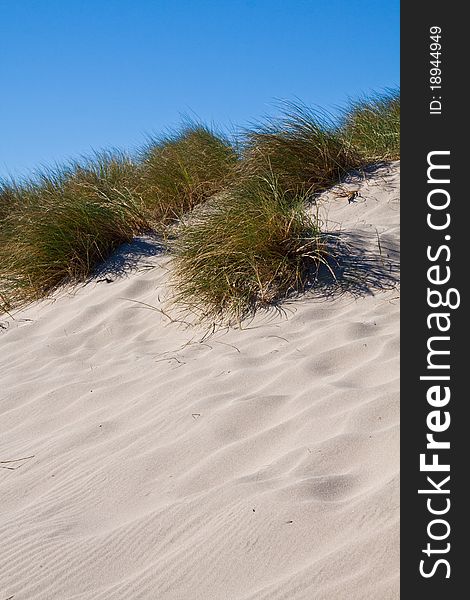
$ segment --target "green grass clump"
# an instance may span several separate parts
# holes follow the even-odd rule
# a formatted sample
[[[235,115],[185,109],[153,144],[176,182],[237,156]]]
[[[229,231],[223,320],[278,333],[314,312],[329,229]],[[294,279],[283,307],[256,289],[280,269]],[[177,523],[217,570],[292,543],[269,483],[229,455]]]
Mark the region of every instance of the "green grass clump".
[[[15,203],[17,196],[17,184],[11,180],[10,182],[4,181],[0,181],[0,231],[2,227],[4,220],[9,212],[11,211]]]
[[[229,142],[206,127],[198,125],[188,125],[179,132],[151,142],[142,154],[141,158],[142,192],[147,206],[152,213],[154,222],[158,228],[170,224],[211,196],[219,192],[227,186],[232,177],[234,168],[238,159],[237,153]]]
[[[180,303],[198,309],[202,316],[239,320],[259,306],[266,306],[306,287],[312,274],[323,263],[328,263],[327,247],[317,219],[308,215],[307,204],[312,197],[342,180],[347,174],[374,163],[398,159],[400,138],[400,102],[398,93],[393,91],[352,102],[338,120],[299,104],[286,104],[282,115],[246,132],[240,146],[241,152],[223,136],[202,125],[188,124],[178,131],[152,141],[134,158],[118,152],[98,154],[91,159],[43,173],[28,181],[0,182],[0,309],[7,309],[42,297],[64,283],[82,281],[122,243],[130,241],[136,235],[150,230],[172,241],[169,247],[174,249],[176,298]]]
[[[177,283],[176,303],[199,309],[201,317],[238,321],[249,314],[254,308],[272,304],[289,294],[303,290],[312,272],[324,261],[324,246],[318,223],[305,212],[305,198],[300,196],[294,200],[285,194],[274,175],[266,177],[253,177],[214,200],[182,225],[175,246],[174,276]]]
[[[282,117],[268,122],[247,134],[247,141],[241,171],[249,176],[254,174],[261,175],[273,170],[283,190],[294,197],[299,195],[317,193],[326,189],[337,182],[352,169],[357,168],[363,161],[357,150],[351,144],[345,144],[342,134],[333,120],[326,115],[315,112],[299,104],[287,104]]]
[[[343,134],[346,144],[354,148],[363,157],[363,161],[369,164],[379,161],[398,160],[400,156],[400,99],[398,91],[390,91],[385,94],[367,97],[351,103],[344,113],[342,127]]]
[[[83,280],[122,243],[130,241],[135,235],[151,229],[166,236],[168,225],[226,186],[238,158],[235,151],[229,143],[202,126],[187,127],[180,133],[150,144],[136,161],[121,153],[101,153],[88,160],[55,170],[41,173],[33,180],[20,183],[6,182],[0,186],[0,300],[4,308],[13,306],[42,297],[63,283]]]
[[[73,165],[69,168],[42,174],[34,180],[9,188],[11,207],[4,216],[0,230],[0,302],[6,308],[42,297],[62,283],[79,281],[89,276],[95,266],[107,258],[114,249],[149,227],[144,211],[134,190],[137,179],[134,163],[123,156],[100,155],[85,165]]]
[[[338,183],[349,173],[365,167],[374,162],[393,159],[399,155],[399,99],[397,95],[388,95],[361,101],[350,107],[339,122],[298,104],[287,104],[282,118],[268,122],[247,134],[235,181],[231,187],[181,227],[176,245],[175,273],[176,301],[199,310],[203,317],[239,320],[258,307],[273,304],[293,292],[300,292],[313,280],[312,276],[322,264],[328,265],[330,248],[317,220],[308,215],[308,201],[312,196]]]

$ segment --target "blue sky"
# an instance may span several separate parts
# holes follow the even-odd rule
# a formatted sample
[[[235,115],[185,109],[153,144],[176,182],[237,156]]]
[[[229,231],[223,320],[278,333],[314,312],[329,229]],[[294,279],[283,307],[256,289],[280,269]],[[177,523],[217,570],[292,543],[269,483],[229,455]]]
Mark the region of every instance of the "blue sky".
[[[276,114],[275,99],[295,99],[330,109],[359,94],[399,85],[399,0],[69,0],[0,0],[0,64],[3,90],[0,95],[0,176],[26,176],[35,169],[105,148],[135,149],[144,142],[147,136],[177,125],[183,113],[227,129],[244,126],[267,114]]]

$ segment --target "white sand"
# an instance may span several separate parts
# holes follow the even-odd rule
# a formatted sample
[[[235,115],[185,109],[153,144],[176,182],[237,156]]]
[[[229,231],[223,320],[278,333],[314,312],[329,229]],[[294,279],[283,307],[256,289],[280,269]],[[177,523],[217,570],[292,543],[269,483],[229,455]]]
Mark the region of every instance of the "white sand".
[[[259,315],[243,330],[220,331],[200,343],[204,331],[178,324],[132,300],[163,307],[168,258],[149,255],[134,261],[136,270],[111,283],[95,281],[55,300],[37,304],[1,320],[0,338],[0,462],[0,474],[0,599],[187,600],[385,600],[398,598],[399,441],[398,378],[398,290],[393,289],[348,292],[320,298],[312,294],[285,304],[286,314]],[[361,183],[362,196],[350,204],[337,188],[325,195],[322,208],[332,229],[338,222],[367,252],[369,286],[377,287],[396,264],[399,212],[397,163]],[[138,250],[151,248],[145,241],[135,245]]]

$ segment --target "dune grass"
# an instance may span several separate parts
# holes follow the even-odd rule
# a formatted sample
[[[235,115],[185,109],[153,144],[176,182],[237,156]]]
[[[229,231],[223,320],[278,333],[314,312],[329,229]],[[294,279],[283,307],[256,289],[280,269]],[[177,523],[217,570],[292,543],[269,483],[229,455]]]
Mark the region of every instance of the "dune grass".
[[[64,169],[42,174],[36,179],[8,190],[14,195],[10,200],[10,207],[3,219],[0,229],[0,298],[6,308],[42,297],[62,283],[82,280],[119,245],[130,240],[138,233],[149,228],[143,208],[136,198],[133,191],[136,181],[134,163],[122,156],[101,155],[86,164],[70,166]]]
[[[267,121],[248,133],[241,169],[242,176],[261,175],[272,170],[276,174],[280,187],[294,198],[301,194],[313,194],[323,191],[338,181],[350,171],[364,164],[364,159],[354,146],[345,142],[342,132],[332,118],[325,113],[314,111],[298,103],[285,103],[281,118]]]
[[[363,161],[369,164],[379,161],[396,160],[400,158],[400,104],[399,91],[391,90],[383,94],[368,96],[352,102],[344,112],[341,127],[344,138],[348,146],[353,147],[363,157]]]
[[[378,161],[399,158],[399,100],[395,94],[359,100],[345,112],[340,123],[298,104],[287,104],[281,118],[266,123],[248,133],[238,168],[238,178],[228,193],[212,201],[208,207],[181,227],[175,247],[174,275],[177,303],[197,310],[202,317],[238,321],[257,308],[275,303],[292,293],[301,291],[310,286],[320,266],[328,263],[329,246],[317,219],[308,212],[308,203],[313,196],[339,182],[345,175]]]
[[[181,226],[175,246],[174,278],[177,289],[176,302],[197,310],[203,318],[231,320],[239,321],[259,306],[265,306],[275,303],[293,292],[302,291],[309,278],[325,260],[325,244],[317,221],[305,211],[305,196],[294,198],[284,192],[273,172],[269,176],[254,176],[213,201],[202,211]]]
[[[228,141],[205,126],[188,124],[179,131],[150,142],[141,154],[142,193],[146,205],[152,214],[152,219],[156,227],[160,228],[173,222],[202,202],[226,187],[231,179],[238,159],[236,151]]]
[[[40,298],[64,283],[82,281],[122,243],[130,241],[137,234],[152,230],[164,236],[169,223],[180,217],[210,195],[222,189],[236,159],[236,151],[207,128],[194,127],[149,144],[137,161],[120,152],[98,154],[88,160],[38,174],[34,179],[18,183],[5,181],[0,188],[0,302],[4,309]]]
[[[150,141],[135,158],[119,152],[101,153],[89,159],[41,173],[30,180],[0,182],[0,309],[5,310],[42,297],[64,283],[82,281],[121,244],[144,232],[151,231],[166,239],[174,255],[174,276],[175,296],[179,303],[197,308],[204,316],[240,319],[257,306],[266,306],[308,286],[312,273],[326,258],[326,248],[318,220],[308,215],[307,204],[312,197],[340,181],[345,175],[375,162],[399,159],[399,93],[392,91],[352,102],[338,120],[298,104],[287,104],[280,118],[267,121],[245,133],[239,149],[223,136],[202,125],[189,123],[176,132]]]
[[[16,190],[17,186],[14,182],[0,181],[0,228],[1,228],[5,218],[12,208],[14,203],[17,196]]]

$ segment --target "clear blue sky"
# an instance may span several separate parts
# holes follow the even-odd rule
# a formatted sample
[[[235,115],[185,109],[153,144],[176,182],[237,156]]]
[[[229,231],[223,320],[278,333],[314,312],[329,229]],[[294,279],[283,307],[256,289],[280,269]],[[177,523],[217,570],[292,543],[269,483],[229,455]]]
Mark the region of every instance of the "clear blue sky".
[[[399,0],[0,0],[0,61],[2,88],[0,95],[0,176],[26,175],[41,165],[49,165],[103,148],[115,147],[133,150],[144,142],[147,134],[159,132],[178,123],[183,112],[224,128],[243,126],[264,115],[277,113],[272,100],[299,98],[306,103],[331,108],[346,101],[348,96],[399,85]]]

